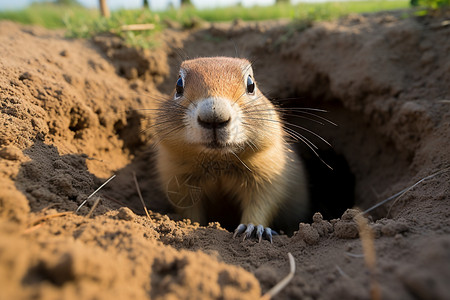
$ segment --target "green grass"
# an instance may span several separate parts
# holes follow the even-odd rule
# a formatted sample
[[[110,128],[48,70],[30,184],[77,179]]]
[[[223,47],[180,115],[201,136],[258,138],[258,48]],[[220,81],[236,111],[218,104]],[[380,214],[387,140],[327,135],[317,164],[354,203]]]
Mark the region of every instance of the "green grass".
[[[51,29],[65,28],[63,20],[64,16],[69,13],[89,16],[91,18],[99,17],[99,13],[91,11],[79,6],[71,6],[57,5],[45,3],[35,3],[25,9],[12,11],[0,11],[0,20],[9,20],[30,25],[39,25]]]
[[[409,8],[409,0],[397,0],[393,1],[377,0],[373,1],[324,3],[304,3],[293,5],[282,3],[274,6],[245,8],[240,6],[203,10],[198,10],[190,6],[184,7],[178,10],[171,10],[163,12],[152,12],[148,10],[125,10],[113,11],[110,19],[102,18],[97,10],[91,10],[78,6],[68,6],[45,3],[34,4],[24,10],[0,12],[0,19],[7,19],[26,24],[40,25],[49,28],[67,28],[67,37],[89,37],[101,32],[113,32],[125,38],[128,44],[145,48],[152,46],[151,35],[165,27],[163,20],[167,19],[179,22],[184,29],[192,27],[202,20],[212,22],[228,21],[239,19],[246,21],[277,19],[289,19],[301,23],[323,20],[335,19],[351,13],[360,13]],[[123,32],[119,29],[124,24],[153,23],[157,26],[154,31],[136,32]]]
[[[92,11],[88,14],[68,13],[63,17],[63,21],[67,30],[66,36],[76,38],[80,37],[87,38],[102,32],[111,32],[123,37],[130,46],[134,46],[142,48],[150,48],[155,45],[154,40],[151,38],[154,33],[161,31],[163,26],[159,15],[148,10],[120,10],[111,13],[111,17],[107,19],[99,16],[91,17]],[[155,29],[151,31],[128,31],[124,32],[120,29],[122,25],[137,24],[144,24],[149,23],[155,24]]]
[[[403,9],[409,7],[409,0],[384,1],[373,0],[371,1],[351,2],[317,3],[302,3],[295,5],[281,3],[277,5],[264,7],[258,6],[247,8],[238,6],[221,8],[204,10],[197,10],[191,6],[178,11],[174,10],[161,13],[161,16],[167,17],[171,19],[184,19],[196,16],[203,20],[211,22],[224,21],[228,21],[236,19],[241,19],[245,21],[267,20],[274,19],[299,19],[307,17],[314,20],[333,19],[352,13],[374,12],[384,10]]]

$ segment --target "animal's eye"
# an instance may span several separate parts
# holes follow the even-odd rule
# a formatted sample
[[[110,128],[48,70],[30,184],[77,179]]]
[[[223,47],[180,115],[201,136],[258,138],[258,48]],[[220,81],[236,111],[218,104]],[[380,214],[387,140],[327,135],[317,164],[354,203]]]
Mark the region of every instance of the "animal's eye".
[[[182,77],[180,76],[177,81],[176,84],[176,96],[177,98],[183,95],[184,91],[184,85]]]
[[[247,78],[247,93],[250,94],[254,94],[255,88],[255,84],[251,76],[249,75]]]

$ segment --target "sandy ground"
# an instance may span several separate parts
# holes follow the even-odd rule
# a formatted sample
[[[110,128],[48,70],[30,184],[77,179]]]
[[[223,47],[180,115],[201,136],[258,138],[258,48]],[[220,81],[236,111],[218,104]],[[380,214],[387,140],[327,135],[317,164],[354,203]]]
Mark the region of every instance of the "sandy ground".
[[[275,299],[371,299],[371,285],[376,280],[382,299],[448,299],[450,292],[450,172],[443,172],[419,184],[399,199],[388,203],[370,213],[369,220],[375,239],[376,263],[374,271],[367,268],[361,243],[351,207],[368,208],[427,176],[450,166],[450,30],[448,15],[405,19],[400,12],[372,15],[355,15],[336,22],[320,23],[306,29],[281,22],[217,24],[186,31],[168,29],[159,37],[160,46],[153,50],[139,51],[127,48],[119,38],[106,35],[89,40],[68,40],[59,32],[0,21],[0,299],[256,299],[278,282],[289,270],[287,253],[291,252],[296,259],[297,271],[291,283]],[[300,224],[295,236],[276,236],[274,242],[232,239],[232,234],[217,223],[203,227],[175,215],[155,183],[150,112],[156,100],[173,91],[180,61],[184,58],[216,55],[247,57],[254,62],[255,76],[264,92],[276,102],[287,107],[311,107],[329,110],[323,116],[337,123],[337,127],[294,118],[290,121],[308,128],[326,138],[334,147],[329,147],[313,136],[322,158],[335,168],[331,172],[304,147],[300,146],[310,172],[310,182],[316,214],[309,224]],[[95,199],[91,199],[77,215],[72,212],[113,173],[118,176],[98,193],[100,205],[87,217]],[[135,172],[151,218],[145,216],[132,178]]]

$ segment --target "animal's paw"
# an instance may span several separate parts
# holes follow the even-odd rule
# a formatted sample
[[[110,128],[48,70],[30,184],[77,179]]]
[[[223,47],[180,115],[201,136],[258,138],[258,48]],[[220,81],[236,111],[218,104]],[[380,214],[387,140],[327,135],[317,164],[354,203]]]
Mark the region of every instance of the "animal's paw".
[[[244,224],[240,224],[235,230],[233,236],[233,238],[241,234],[243,234],[243,240],[256,236],[257,238],[260,243],[263,237],[271,243],[273,243],[272,238],[273,235],[278,235],[278,233],[270,228],[269,227],[265,227],[262,225],[258,225],[256,226],[251,223],[250,223],[246,225]]]

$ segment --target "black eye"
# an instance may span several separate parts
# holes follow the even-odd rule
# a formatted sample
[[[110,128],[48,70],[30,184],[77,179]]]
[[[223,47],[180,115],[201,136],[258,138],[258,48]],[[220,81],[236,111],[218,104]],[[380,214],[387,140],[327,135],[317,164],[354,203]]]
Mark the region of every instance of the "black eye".
[[[247,93],[250,94],[254,94],[255,88],[255,84],[251,76],[249,75],[247,78]]]
[[[183,95],[184,91],[184,86],[182,77],[180,76],[177,81],[176,84],[176,97],[179,97]]]

